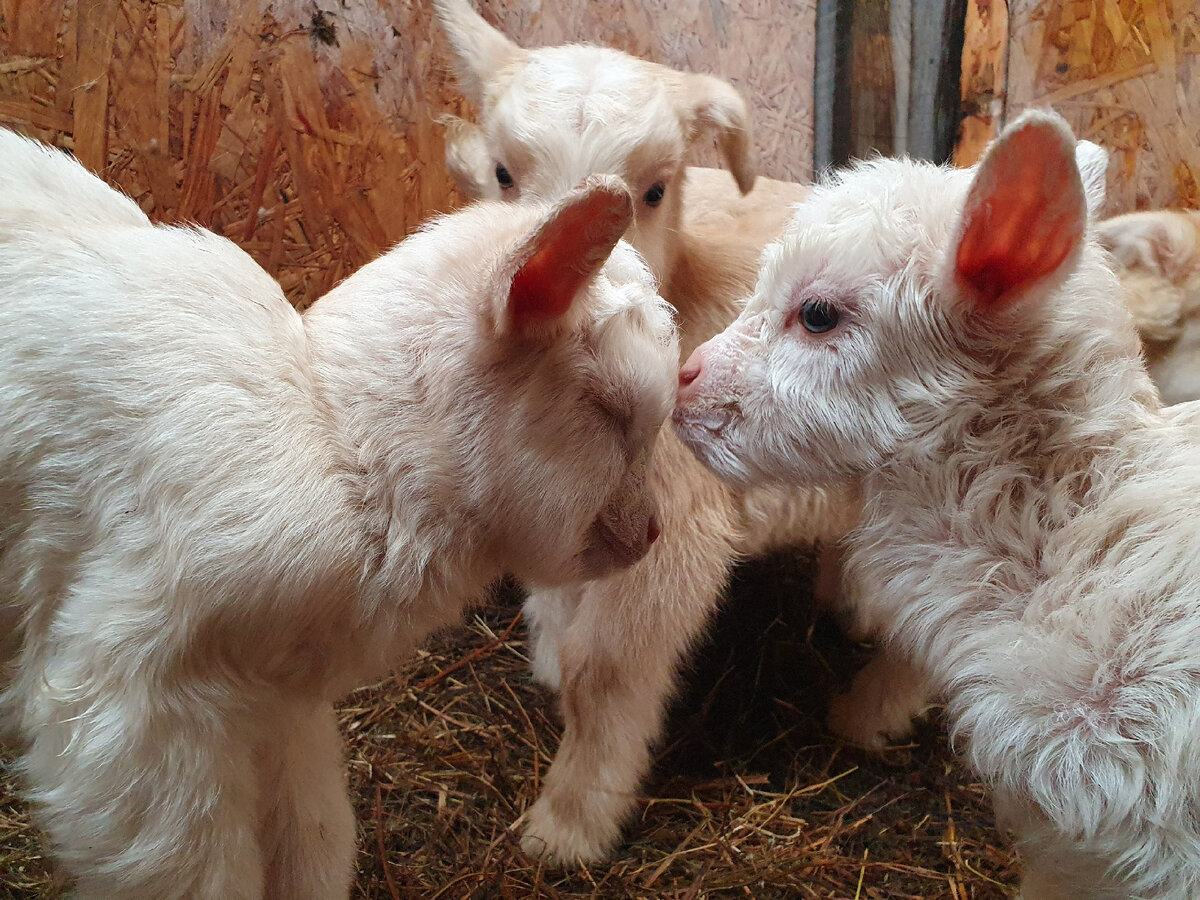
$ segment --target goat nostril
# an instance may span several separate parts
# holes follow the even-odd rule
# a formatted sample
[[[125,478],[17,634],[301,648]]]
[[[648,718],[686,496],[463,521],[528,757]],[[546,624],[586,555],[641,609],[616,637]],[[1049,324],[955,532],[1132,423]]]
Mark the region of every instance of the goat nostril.
[[[690,360],[680,371],[678,377],[679,387],[683,388],[692,384],[701,373],[702,367],[700,362]]]
[[[653,513],[649,518],[647,528],[647,546],[652,545],[658,538],[661,532],[658,520]]]
[[[693,384],[703,371],[703,356],[701,347],[697,347],[690,355],[678,373],[678,388],[681,392]]]

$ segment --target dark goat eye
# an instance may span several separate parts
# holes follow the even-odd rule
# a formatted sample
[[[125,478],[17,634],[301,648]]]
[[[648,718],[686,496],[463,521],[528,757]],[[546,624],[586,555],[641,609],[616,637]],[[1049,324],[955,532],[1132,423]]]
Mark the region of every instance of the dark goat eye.
[[[512,187],[514,182],[512,177],[506,168],[502,165],[498,164],[495,170],[495,174],[498,182],[502,189],[507,189]]]
[[[665,184],[662,182],[657,182],[645,193],[643,199],[646,204],[653,207],[658,205],[663,199],[665,192]]]
[[[839,314],[836,308],[827,302],[820,300],[808,300],[803,303],[799,312],[799,320],[806,331],[815,334],[825,333],[836,327],[839,321]]]

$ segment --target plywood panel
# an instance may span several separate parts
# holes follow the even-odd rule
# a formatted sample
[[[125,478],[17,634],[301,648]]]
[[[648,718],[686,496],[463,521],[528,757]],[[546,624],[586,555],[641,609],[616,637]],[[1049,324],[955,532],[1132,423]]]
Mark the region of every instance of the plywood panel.
[[[67,148],[132,196],[159,220],[194,220],[238,241],[282,281],[291,298],[302,307],[360,264],[399,239],[432,212],[450,208],[460,201],[444,171],[442,133],[435,120],[442,112],[464,112],[449,72],[447,51],[424,0],[347,3],[307,0],[0,0],[0,122]],[[610,0],[589,4],[544,4],[537,0],[503,0],[483,4],[482,12],[526,46],[580,39],[606,43],[676,66],[723,74],[735,80],[754,101],[761,161],[767,174],[801,179],[810,173],[813,0],[706,0]]]
[[[1109,174],[1109,213],[1169,206],[1200,207],[1200,6],[1193,0],[1058,0],[1052,3],[1016,0],[1010,4],[1010,44],[1008,65],[1007,118],[1030,106],[1050,106],[1065,115],[1080,136],[1097,141],[1112,152]]]
[[[969,166],[978,161],[988,142],[995,136],[998,124],[1002,122],[1005,110],[1006,72],[1008,53],[1009,21],[1007,3],[1003,0],[968,0],[966,12],[960,88],[960,124],[953,159],[954,165]]]

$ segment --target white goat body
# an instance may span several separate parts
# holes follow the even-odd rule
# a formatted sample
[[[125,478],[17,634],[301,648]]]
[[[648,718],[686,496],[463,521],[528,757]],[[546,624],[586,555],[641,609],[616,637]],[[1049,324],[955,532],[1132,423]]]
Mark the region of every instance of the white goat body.
[[[536,584],[559,584],[629,565],[646,552],[658,528],[644,463],[670,406],[678,350],[669,311],[637,253],[619,240],[633,213],[628,190],[615,179],[593,181],[554,204],[521,209],[485,203],[437,221],[363,269],[299,316],[274,280],[231,243],[199,228],[156,227],[132,203],[61,153],[0,129],[0,577],[0,648],[7,677],[2,712],[22,747],[21,766],[40,822],[83,898],[346,897],[352,872],[354,830],[331,701],[375,676],[507,570]]]
[[[681,371],[675,418],[680,436],[719,474],[737,484],[841,477],[863,480],[864,512],[860,526],[849,537],[850,574],[864,625],[908,656],[931,687],[944,694],[953,731],[963,742],[967,758],[994,785],[1000,821],[1014,829],[1024,856],[1023,898],[1190,898],[1200,893],[1200,803],[1195,747],[1200,738],[1200,557],[1194,552],[1200,495],[1200,404],[1163,409],[1139,356],[1139,344],[1119,283],[1088,227],[1088,208],[1095,209],[1094,176],[1081,179],[1075,142],[1061,118],[1029,112],[1004,131],[975,171],[945,170],[912,161],[876,160],[834,177],[800,206],[785,236],[766,255],[755,294],[731,328],[700,347]],[[1085,177],[1104,164],[1096,147],[1079,144]]]

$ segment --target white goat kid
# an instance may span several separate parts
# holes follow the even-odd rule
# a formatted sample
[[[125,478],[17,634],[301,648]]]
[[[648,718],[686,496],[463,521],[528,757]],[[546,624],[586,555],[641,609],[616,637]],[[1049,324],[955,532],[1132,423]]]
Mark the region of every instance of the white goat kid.
[[[1138,341],[1117,280],[1091,235],[1071,132],[1058,116],[1030,112],[1006,129],[974,173],[888,159],[860,165],[817,190],[765,260],[758,287],[736,324],[696,352],[681,373],[675,422],[688,443],[715,471],[737,483],[861,476],[865,495],[864,519],[849,541],[848,563],[860,587],[863,620],[912,657],[949,701],[949,719],[972,764],[994,784],[1001,821],[1017,830],[1025,860],[1024,898],[1196,897],[1200,892],[1200,777],[1194,760],[1200,729],[1200,576],[1195,523],[1200,510],[1200,408],[1163,409],[1138,354]]]
[[[155,227],[135,205],[58,152],[0,130],[0,646],[9,680],[2,698],[6,720],[23,745],[22,765],[41,824],[84,898],[344,898],[352,874],[354,831],[331,700],[375,676],[507,570],[538,585],[571,582],[631,564],[646,552],[658,529],[644,464],[671,404],[678,350],[669,311],[637,253],[619,240],[632,218],[632,198],[615,179],[593,181],[549,207],[482,204],[432,223],[298,315],[272,279],[232,243],[200,229]]]
[[[468,195],[550,199],[592,174],[618,174],[636,189],[635,220],[626,237],[642,252],[663,284],[663,296],[679,309],[683,344],[688,350],[729,324],[753,282],[762,247],[780,231],[805,187],[753,177],[745,103],[730,84],[710,76],[679,72],[606,48],[584,45],[521,49],[485,22],[464,0],[436,0],[435,7],[454,48],[463,89],[480,108],[480,126],[449,121],[447,162]],[[564,737],[539,801],[527,814],[523,847],[553,860],[594,859],[611,849],[649,765],[649,746],[657,738],[679,661],[715,610],[734,560],[776,546],[839,537],[856,520],[856,497],[791,490],[732,491],[702,468],[670,434],[657,444],[648,475],[662,503],[664,537],[644,561],[615,577],[551,591],[535,589],[526,604],[534,636],[534,674],[539,680],[562,691]],[[727,172],[688,168],[684,200],[685,156],[698,137],[715,131],[740,191],[755,190],[742,199]],[[901,711],[906,726],[914,709]]]
[[[523,50],[483,20],[466,0],[435,0],[434,6],[454,52],[456,69],[464,94],[481,109],[479,126],[445,115],[447,168],[470,199],[555,199],[592,174],[622,176],[637,196],[634,223],[626,237],[643,255],[687,324],[706,338],[727,324],[753,280],[763,244],[777,236],[789,217],[791,205],[805,196],[805,186],[755,176],[749,114],[744,99],[727,81],[708,75],[678,71],[608,48],[583,43]],[[715,133],[730,172],[685,166],[686,156],[701,138]]]

